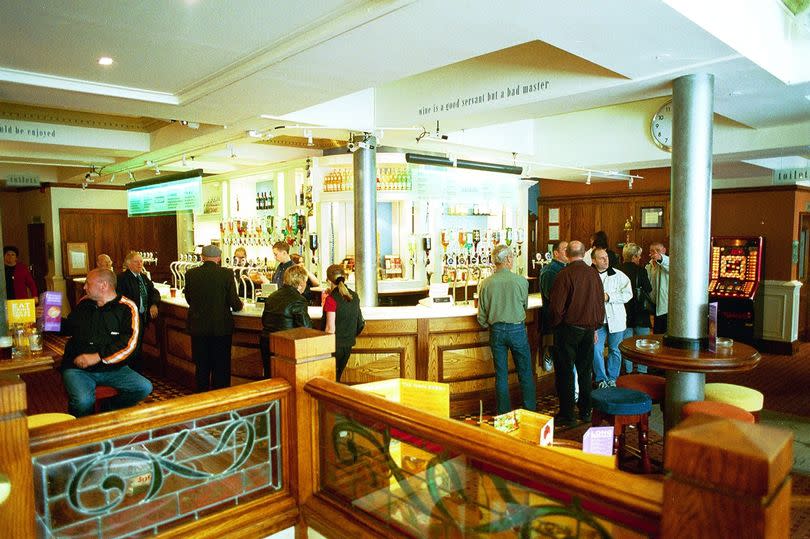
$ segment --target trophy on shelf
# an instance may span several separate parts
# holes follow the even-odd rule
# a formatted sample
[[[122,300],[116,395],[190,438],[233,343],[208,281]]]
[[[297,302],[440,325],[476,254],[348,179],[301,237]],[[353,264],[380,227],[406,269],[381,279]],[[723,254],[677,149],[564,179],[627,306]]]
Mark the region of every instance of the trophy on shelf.
[[[433,273],[431,268],[430,253],[432,246],[432,244],[430,236],[424,236],[422,239],[422,246],[425,253],[425,265],[428,285],[430,285],[431,279]]]
[[[315,255],[318,248],[318,234],[313,232],[309,234],[309,248],[311,252],[312,256],[311,263],[314,269],[317,265],[316,257]]]

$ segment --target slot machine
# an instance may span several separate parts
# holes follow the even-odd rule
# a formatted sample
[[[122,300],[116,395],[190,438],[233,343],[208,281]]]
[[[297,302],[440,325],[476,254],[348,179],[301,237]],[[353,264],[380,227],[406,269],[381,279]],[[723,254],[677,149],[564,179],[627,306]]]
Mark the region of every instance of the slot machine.
[[[762,278],[763,237],[738,238],[728,237],[713,237],[711,241],[709,295],[709,302],[718,302],[718,335],[749,343],[753,343],[755,314],[754,299]]]

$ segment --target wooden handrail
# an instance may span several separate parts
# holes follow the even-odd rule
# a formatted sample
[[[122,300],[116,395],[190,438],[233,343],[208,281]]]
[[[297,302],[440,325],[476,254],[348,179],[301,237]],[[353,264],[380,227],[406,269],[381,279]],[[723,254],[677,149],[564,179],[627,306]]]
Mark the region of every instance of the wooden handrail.
[[[502,469],[529,483],[548,483],[556,489],[608,507],[617,514],[626,515],[626,522],[637,522],[640,528],[655,530],[660,524],[663,502],[663,488],[660,482],[618,471],[605,469],[570,456],[520,442],[508,436],[482,430],[458,421],[440,418],[322,378],[315,378],[306,383],[305,390],[317,400],[329,403],[422,438]]]
[[[191,395],[165,401],[77,419],[72,421],[48,425],[30,430],[30,449],[32,458],[56,451],[107,440],[125,435],[152,429],[201,417],[263,403],[276,399],[288,400],[292,388],[286,381],[279,379],[271,379],[203,393]]]

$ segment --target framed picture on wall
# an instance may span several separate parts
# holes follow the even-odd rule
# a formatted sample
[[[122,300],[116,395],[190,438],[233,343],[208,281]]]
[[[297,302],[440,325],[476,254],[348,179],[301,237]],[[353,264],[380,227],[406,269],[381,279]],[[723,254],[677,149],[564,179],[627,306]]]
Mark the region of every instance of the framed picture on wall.
[[[80,275],[85,275],[89,272],[88,249],[88,244],[85,242],[77,243],[68,242],[66,246],[66,261],[67,271],[69,276]]]
[[[647,207],[641,209],[640,228],[663,228],[663,207]]]
[[[559,208],[549,208],[548,211],[548,222],[551,223],[559,223]]]

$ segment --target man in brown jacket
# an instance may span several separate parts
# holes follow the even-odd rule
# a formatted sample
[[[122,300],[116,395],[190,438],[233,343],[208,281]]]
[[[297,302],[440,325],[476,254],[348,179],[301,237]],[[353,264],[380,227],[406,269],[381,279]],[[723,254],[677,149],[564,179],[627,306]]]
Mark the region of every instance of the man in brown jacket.
[[[560,412],[555,418],[555,427],[566,428],[577,424],[574,414],[574,365],[579,384],[579,394],[577,404],[580,421],[591,421],[591,393],[595,331],[605,320],[604,289],[597,271],[582,260],[585,250],[584,245],[578,241],[571,241],[567,249],[568,265],[559,272],[550,292],[550,305],[549,322],[554,331],[555,344],[558,352],[554,357],[555,385],[560,403]]]

